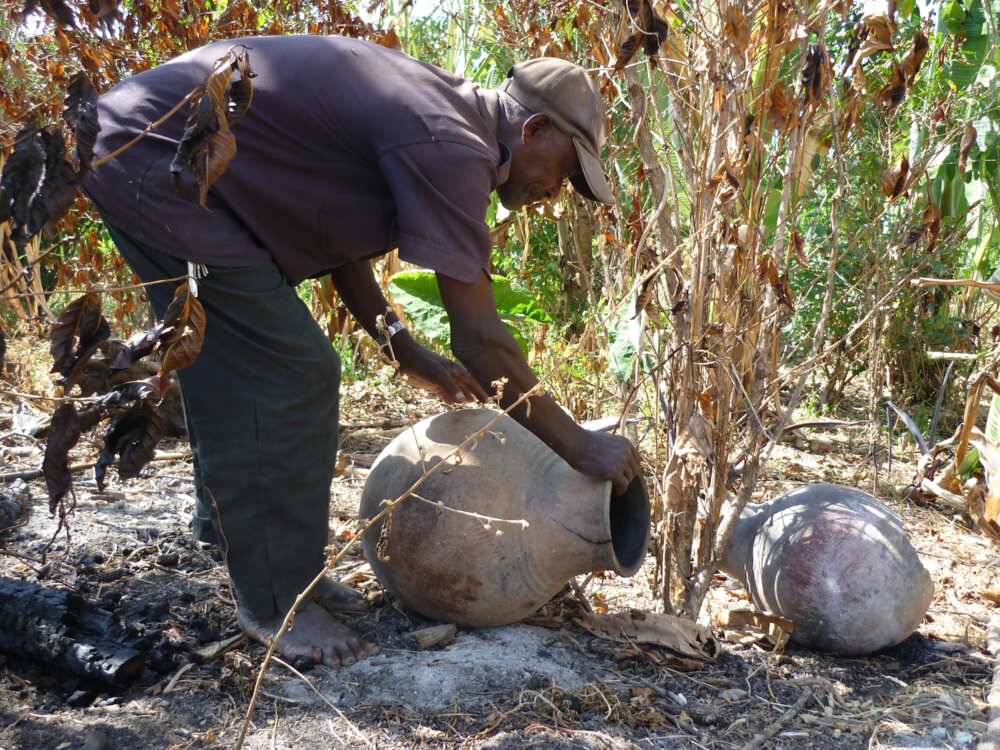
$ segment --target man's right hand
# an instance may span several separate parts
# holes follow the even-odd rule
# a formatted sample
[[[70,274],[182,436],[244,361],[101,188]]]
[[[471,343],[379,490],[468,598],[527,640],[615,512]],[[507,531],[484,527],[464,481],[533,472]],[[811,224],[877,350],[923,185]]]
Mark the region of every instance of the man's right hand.
[[[582,429],[569,464],[582,473],[599,479],[612,481],[615,495],[624,494],[632,480],[642,474],[641,460],[636,449],[628,439],[620,436]]]

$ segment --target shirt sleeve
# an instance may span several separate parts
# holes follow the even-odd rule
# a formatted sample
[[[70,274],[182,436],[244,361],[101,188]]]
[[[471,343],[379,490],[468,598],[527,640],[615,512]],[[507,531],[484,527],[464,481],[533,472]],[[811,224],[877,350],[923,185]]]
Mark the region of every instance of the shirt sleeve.
[[[485,215],[497,177],[496,167],[487,156],[470,146],[446,141],[434,141],[398,147],[382,155],[379,160],[381,171],[392,192],[397,214],[399,237],[399,255],[401,259],[463,282],[472,283],[483,272],[488,273],[491,247]]]

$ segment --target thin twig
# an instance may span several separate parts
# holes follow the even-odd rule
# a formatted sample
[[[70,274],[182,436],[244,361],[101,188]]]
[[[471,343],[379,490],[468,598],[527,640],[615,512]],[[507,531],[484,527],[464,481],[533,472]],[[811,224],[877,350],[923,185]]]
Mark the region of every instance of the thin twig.
[[[10,473],[0,474],[0,484],[5,484],[20,480],[28,481],[39,478],[43,476],[43,470],[37,469]],[[155,455],[149,462],[183,460],[189,459],[192,455],[190,451],[181,451],[183,452],[164,453]],[[95,467],[95,462],[74,464],[68,467],[69,473],[74,473]]]
[[[804,707],[808,700],[813,697],[813,693],[811,689],[807,689],[790,708],[775,721],[768,726],[764,731],[756,735],[747,743],[743,746],[743,750],[756,750],[769,740],[779,733]]]
[[[353,733],[368,747],[374,750],[374,746],[367,738],[349,718],[317,688],[313,684],[307,677],[294,667],[283,660],[279,657],[275,656],[273,660],[290,671],[298,677],[328,706],[339,715],[342,720],[344,720]]]
[[[192,99],[197,94],[203,90],[203,86],[197,86],[191,90],[188,94],[166,113],[154,122],[152,122],[141,132],[125,144],[117,149],[94,161],[91,166],[91,169],[96,169],[126,151],[176,113],[181,107]]]

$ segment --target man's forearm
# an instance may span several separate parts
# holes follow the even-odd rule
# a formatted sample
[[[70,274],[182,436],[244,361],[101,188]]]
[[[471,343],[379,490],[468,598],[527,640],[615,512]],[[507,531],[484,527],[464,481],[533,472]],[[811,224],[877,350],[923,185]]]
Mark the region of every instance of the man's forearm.
[[[383,315],[386,323],[391,323],[397,320],[375,279],[370,263],[366,261],[360,261],[335,268],[330,275],[340,297],[347,308],[371,337],[380,343],[384,337],[383,333],[379,330],[378,317]],[[392,337],[392,346],[394,350],[414,346],[415,342],[405,329]]]
[[[502,326],[493,330],[470,335],[453,331],[452,347],[454,354],[487,391],[493,391],[492,383],[502,378],[506,378],[502,393],[501,406],[506,408],[539,382],[512,335]],[[542,391],[510,412],[515,419],[532,432],[564,459],[571,463],[575,461],[579,446],[579,436],[582,429],[549,395]]]

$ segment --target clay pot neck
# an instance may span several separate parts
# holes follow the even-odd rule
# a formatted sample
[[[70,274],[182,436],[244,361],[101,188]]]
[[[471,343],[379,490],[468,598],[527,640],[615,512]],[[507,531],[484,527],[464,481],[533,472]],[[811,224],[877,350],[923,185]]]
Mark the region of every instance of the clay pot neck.
[[[634,480],[623,495],[614,497],[610,481],[597,482],[579,473],[553,454],[544,467],[538,480],[534,485],[540,492],[532,491],[530,501],[537,514],[565,531],[558,567],[572,575],[599,569],[612,571],[625,576],[635,575],[644,560],[649,536],[650,504],[641,479]]]

